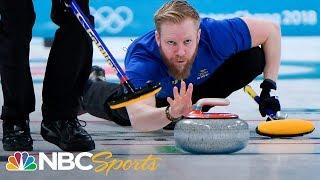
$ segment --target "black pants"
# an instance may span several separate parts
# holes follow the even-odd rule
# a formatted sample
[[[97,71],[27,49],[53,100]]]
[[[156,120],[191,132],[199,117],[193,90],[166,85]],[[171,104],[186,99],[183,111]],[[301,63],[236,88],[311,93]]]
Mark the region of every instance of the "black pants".
[[[77,20],[70,12],[66,11],[60,0],[52,0],[51,18],[59,27],[55,33],[53,45],[51,49],[47,64],[42,94],[43,98],[42,112],[44,120],[52,120],[76,117],[79,104],[78,98],[82,95],[84,85],[90,72],[92,61],[92,44],[90,39]],[[5,120],[10,119],[23,119],[28,118],[29,114],[35,110],[35,97],[29,63],[29,46],[32,36],[32,30],[35,20],[35,14],[32,0],[0,0],[0,12],[1,16],[0,25],[0,65],[1,81],[4,99],[4,103],[2,109],[1,119]],[[87,16],[89,16],[89,0],[78,0],[79,5]]]
[[[214,72],[208,80],[200,85],[194,86],[192,102],[195,103],[202,98],[226,98],[233,92],[244,87],[252,81],[259,75],[262,74],[265,64],[265,57],[262,49],[258,47],[239,53],[227,60]],[[111,95],[117,91],[118,84],[99,81],[97,82],[89,82],[88,88],[85,93],[83,101],[83,105],[86,111],[95,116],[102,118],[111,120],[121,125],[131,125],[125,107],[117,110],[111,110],[106,103]],[[163,107],[168,105],[168,104],[166,99],[160,99],[156,98],[156,107]]]

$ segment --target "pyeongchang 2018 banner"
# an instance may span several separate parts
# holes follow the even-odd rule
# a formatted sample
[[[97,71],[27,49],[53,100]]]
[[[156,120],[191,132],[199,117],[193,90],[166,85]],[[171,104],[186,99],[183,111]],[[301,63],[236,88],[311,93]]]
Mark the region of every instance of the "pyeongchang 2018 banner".
[[[320,0],[270,0],[266,1],[248,0],[188,0],[198,11],[202,17],[211,17],[217,19],[221,19],[235,17],[249,16],[266,19],[276,22],[281,25],[283,36],[320,36],[320,30],[319,18],[320,10]],[[90,6],[91,14],[95,16],[95,23],[96,29],[101,36],[138,36],[154,28],[153,20],[153,16],[156,11],[166,0],[90,0]],[[51,22],[50,17],[51,1],[38,0],[34,0],[35,9],[37,14],[37,19],[34,27],[33,36],[48,37],[53,37],[56,26]]]

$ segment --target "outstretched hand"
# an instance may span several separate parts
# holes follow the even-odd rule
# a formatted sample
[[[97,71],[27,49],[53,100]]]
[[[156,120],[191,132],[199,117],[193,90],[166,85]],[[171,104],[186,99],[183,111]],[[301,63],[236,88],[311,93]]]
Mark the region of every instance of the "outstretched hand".
[[[186,83],[183,81],[181,81],[181,85],[180,92],[179,94],[178,89],[176,86],[173,89],[173,95],[174,95],[173,99],[170,97],[167,98],[167,100],[170,105],[170,115],[175,118],[188,115],[192,110],[192,99],[193,85],[191,82],[188,86],[188,88],[186,87]]]

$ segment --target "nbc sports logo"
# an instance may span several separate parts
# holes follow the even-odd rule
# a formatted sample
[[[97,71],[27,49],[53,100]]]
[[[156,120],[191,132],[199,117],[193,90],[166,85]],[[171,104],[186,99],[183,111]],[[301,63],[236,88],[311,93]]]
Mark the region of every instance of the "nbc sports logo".
[[[8,162],[6,165],[6,169],[9,171],[35,171],[37,168],[37,163],[36,165],[34,156],[31,156],[27,153],[29,152],[15,152],[13,156],[9,156],[8,158]]]

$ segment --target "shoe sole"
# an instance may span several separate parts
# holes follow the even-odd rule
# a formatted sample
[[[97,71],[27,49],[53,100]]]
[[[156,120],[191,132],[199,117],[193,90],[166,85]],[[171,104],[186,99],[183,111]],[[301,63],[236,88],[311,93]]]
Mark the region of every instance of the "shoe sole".
[[[16,146],[9,146],[3,145],[3,149],[6,151],[33,151],[33,147],[31,146],[26,146],[22,147]]]
[[[63,143],[62,144],[58,138],[46,136],[41,130],[41,135],[45,141],[49,142],[56,145],[57,146],[64,151],[79,151],[77,152],[84,151],[90,151],[95,149],[95,145],[94,141],[88,142],[86,143],[80,142],[72,147],[73,148],[67,147],[71,145],[69,144]]]

